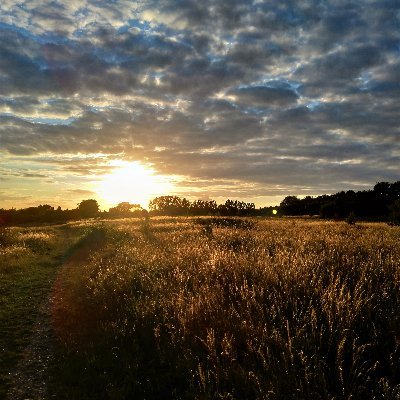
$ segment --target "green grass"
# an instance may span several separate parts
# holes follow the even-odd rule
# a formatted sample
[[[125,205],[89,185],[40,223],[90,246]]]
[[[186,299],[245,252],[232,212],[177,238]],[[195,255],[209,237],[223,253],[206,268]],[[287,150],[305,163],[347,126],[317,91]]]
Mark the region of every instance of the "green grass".
[[[346,399],[399,399],[400,392],[400,229],[380,224],[358,224],[354,226],[342,223],[290,220],[229,220],[174,218],[157,218],[147,224],[140,221],[121,221],[103,225],[101,246],[77,268],[66,268],[61,275],[63,283],[54,318],[58,323],[59,354],[53,370],[52,392],[60,399]]]
[[[77,239],[82,233],[82,228],[66,225],[59,227],[25,228],[8,228],[0,231],[0,399],[5,397],[9,384],[9,373],[14,370],[29,339],[41,305],[48,298],[59,267],[67,250]]]

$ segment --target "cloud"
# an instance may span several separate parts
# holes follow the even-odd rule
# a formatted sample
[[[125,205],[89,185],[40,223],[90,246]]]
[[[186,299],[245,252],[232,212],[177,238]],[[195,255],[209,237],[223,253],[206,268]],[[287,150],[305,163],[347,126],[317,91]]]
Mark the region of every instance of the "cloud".
[[[29,165],[25,174],[51,176],[40,168],[53,168],[53,173],[99,176],[107,172],[107,164],[97,155],[151,163],[157,171],[186,177],[187,181],[226,182],[228,186],[215,187],[219,194],[235,181],[233,188],[247,190],[255,195],[277,194],[273,188],[281,183],[285,187],[306,187],[314,194],[327,189],[327,181],[336,188],[359,187],[380,180],[395,180],[399,154],[398,99],[400,94],[399,3],[391,0],[351,1],[232,1],[224,3],[215,1],[150,0],[134,3],[126,0],[104,1],[73,0],[69,2],[29,0],[14,1],[4,0],[0,6],[0,84],[0,151],[8,157],[23,158]],[[87,158],[71,163],[65,154],[79,154]],[[40,172],[31,172],[34,165]]]
[[[4,192],[0,192],[0,200],[3,201],[24,201],[29,199],[33,196],[27,195],[17,195],[9,194]]]
[[[287,87],[259,86],[255,86],[251,87],[246,87],[235,89],[229,93],[237,96],[239,102],[242,102],[246,104],[251,107],[264,106],[286,106],[292,103],[296,103],[298,96],[291,88]]]
[[[88,196],[92,196],[96,194],[93,191],[81,189],[69,189],[65,191],[68,193],[71,193],[79,195]]]
[[[23,172],[22,177],[29,178],[47,178],[47,176],[43,174],[33,173],[24,173]]]

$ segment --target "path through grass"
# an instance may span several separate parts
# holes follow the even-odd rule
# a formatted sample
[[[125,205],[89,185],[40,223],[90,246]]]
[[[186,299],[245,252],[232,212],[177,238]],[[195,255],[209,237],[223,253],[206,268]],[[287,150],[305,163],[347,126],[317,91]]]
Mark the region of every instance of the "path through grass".
[[[13,399],[24,398],[33,393],[24,393],[24,386],[39,393],[44,391],[43,383],[37,383],[47,378],[47,372],[43,370],[52,355],[52,344],[50,340],[52,328],[47,318],[51,291],[60,266],[68,256],[68,249],[78,242],[80,238],[86,234],[87,228],[77,225],[58,226],[27,228],[8,228],[0,231],[0,399],[6,398],[8,392],[8,398]]]
[[[268,399],[272,400],[303,399],[367,399],[398,400],[400,394],[400,230],[381,224],[360,224],[353,226],[344,223],[291,220],[201,220],[182,218],[160,219],[144,224],[139,221],[115,222],[104,228],[104,245],[78,270],[69,269],[69,288],[58,302],[57,314],[69,317],[59,331],[59,358],[54,371],[53,390],[58,399]]]
[[[29,387],[35,389],[34,398],[83,399],[266,399],[270,400],[305,399],[341,400],[353,399],[399,400],[400,393],[400,229],[382,224],[356,224],[296,220],[155,218],[150,221],[127,220],[33,229],[11,229],[1,236],[0,266],[0,375],[1,399],[8,392],[12,400],[27,398]],[[34,368],[42,370],[34,374],[34,381],[47,380],[45,389],[28,378]],[[30,360],[39,358],[38,353],[46,359],[38,368]],[[13,390],[24,383],[25,390]]]

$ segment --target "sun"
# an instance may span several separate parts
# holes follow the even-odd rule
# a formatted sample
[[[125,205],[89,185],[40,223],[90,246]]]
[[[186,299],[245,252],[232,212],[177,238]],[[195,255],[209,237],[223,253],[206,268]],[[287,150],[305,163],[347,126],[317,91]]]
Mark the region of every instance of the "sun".
[[[156,174],[153,168],[144,165],[138,162],[114,161],[111,165],[117,167],[111,173],[103,176],[96,189],[101,204],[106,207],[114,206],[121,202],[129,202],[135,204],[140,204],[143,208],[147,208],[150,200],[155,197],[168,194],[173,190],[173,184],[171,180],[164,176]]]

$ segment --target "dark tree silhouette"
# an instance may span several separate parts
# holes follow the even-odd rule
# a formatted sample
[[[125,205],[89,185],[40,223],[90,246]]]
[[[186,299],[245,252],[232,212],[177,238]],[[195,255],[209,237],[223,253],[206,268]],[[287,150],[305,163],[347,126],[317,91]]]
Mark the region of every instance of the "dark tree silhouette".
[[[313,215],[318,214],[324,218],[347,218],[351,215],[354,218],[365,218],[379,220],[388,220],[390,212],[396,200],[400,199],[400,181],[392,183],[384,182],[379,182],[375,185],[373,190],[363,191],[356,192],[352,190],[339,192],[331,195],[324,195],[315,197],[315,198],[308,196],[303,199],[299,199],[294,196],[288,196],[280,203],[280,212],[284,215],[302,215],[309,214]]]
[[[391,204],[389,208],[390,210],[390,223],[393,225],[400,225],[400,199],[397,199]]]
[[[78,206],[78,211],[81,218],[90,218],[95,217],[98,215],[99,211],[99,206],[97,201],[93,199],[87,199],[89,200],[84,200],[79,203]]]
[[[300,215],[304,214],[304,207],[302,201],[295,196],[288,196],[284,198],[284,199],[280,204],[279,208],[281,212],[285,215]]]
[[[181,198],[177,196],[161,196],[157,197],[150,201],[149,206],[150,211],[156,214],[161,215],[188,215],[191,203],[185,198]]]
[[[256,209],[254,203],[247,203],[242,201],[229,199],[224,203],[219,205],[213,200],[196,200],[191,202],[185,198],[181,198],[177,196],[161,196],[154,199],[150,202],[150,214],[157,215],[210,215],[233,216],[273,216],[273,210],[278,209],[278,215],[319,215],[324,218],[358,219],[382,220],[395,224],[400,224],[400,181],[392,183],[378,182],[372,190],[362,191],[343,191],[330,195],[323,195],[315,197],[307,196],[302,199],[292,196],[287,196],[281,203],[279,207],[265,207]],[[60,206],[56,209],[48,204],[22,209],[0,209],[0,225],[4,226],[25,223],[58,223],[81,218],[103,217],[107,218],[132,217],[145,217],[148,212],[138,205],[127,202],[120,203],[115,207],[110,208],[109,212],[99,212],[99,205],[95,199],[82,200],[76,209],[68,210],[62,210]]]
[[[236,200],[232,200],[228,199],[224,204],[219,205],[217,209],[220,215],[229,216],[235,216],[254,215],[255,207],[254,203],[247,203],[242,201]]]
[[[196,200],[190,204],[190,214],[195,215],[212,215],[216,213],[217,207],[217,203],[213,200]]]
[[[142,214],[144,210],[143,209],[140,205],[141,204],[132,204],[128,202],[121,202],[115,207],[110,208],[108,214],[109,217],[119,218],[128,217],[138,216]]]
[[[382,198],[386,198],[389,197],[390,193],[390,183],[386,182],[378,182],[374,187],[373,189],[376,195]]]

